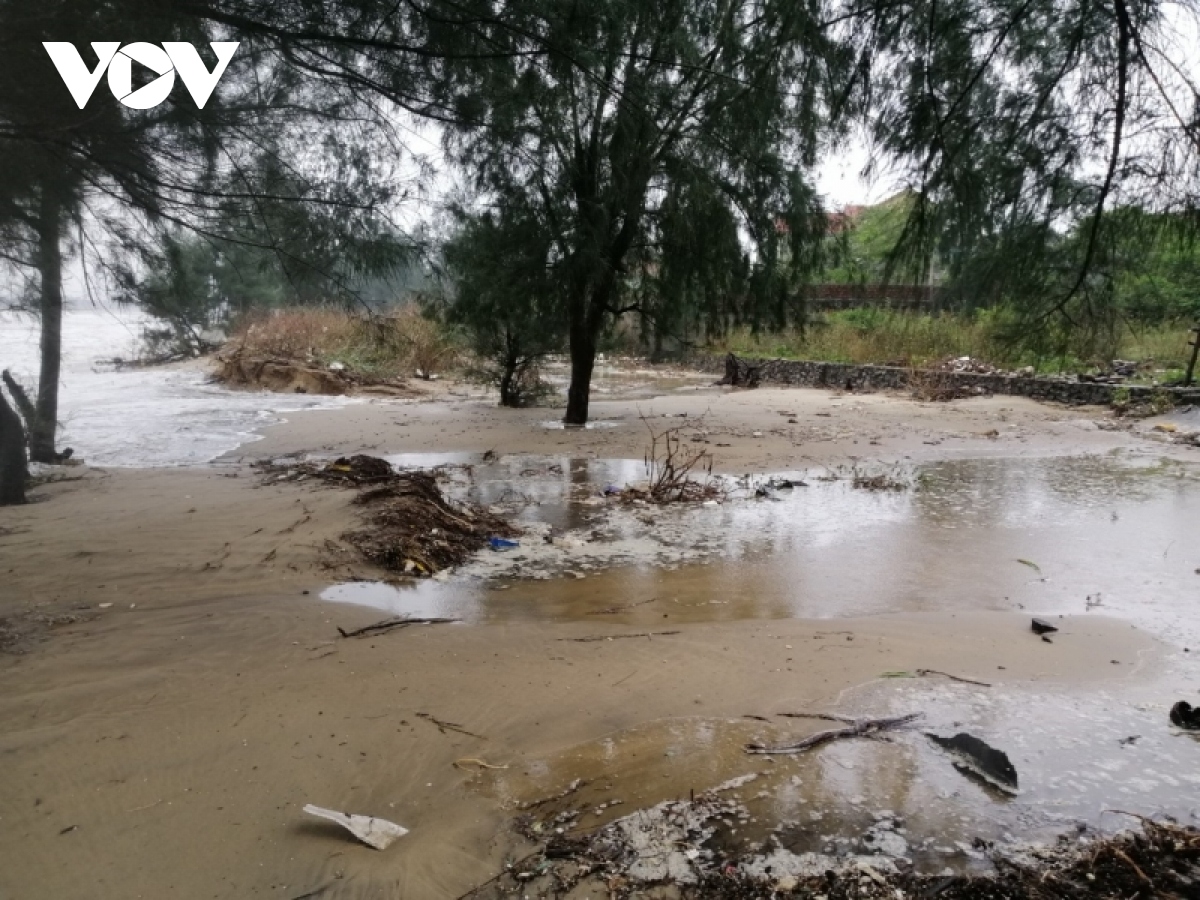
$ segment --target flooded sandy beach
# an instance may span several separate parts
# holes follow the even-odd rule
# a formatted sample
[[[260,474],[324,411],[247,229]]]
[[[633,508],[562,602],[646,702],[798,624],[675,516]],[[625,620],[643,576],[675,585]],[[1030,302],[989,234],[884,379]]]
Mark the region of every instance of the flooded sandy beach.
[[[106,373],[123,381],[76,400],[100,421],[124,422],[120,442],[80,417],[72,437],[89,463],[36,490],[37,503],[0,512],[0,617],[5,621],[0,730],[0,895],[18,897],[460,897],[529,848],[512,826],[522,807],[537,803],[539,824],[570,808],[581,830],[725,784],[747,813],[722,825],[714,841],[729,852],[765,845],[834,856],[864,852],[864,834],[924,872],[975,871],[988,865],[980,847],[1125,827],[1114,809],[1195,823],[1200,812],[1200,742],[1166,721],[1175,700],[1200,698],[1200,451],[1107,426],[1107,411],[1050,407],[1006,397],[923,405],[901,397],[773,388],[731,393],[689,373],[616,367],[595,412],[605,429],[548,428],[554,410],[498,410],[472,386],[440,384],[424,400],[339,403],[237,394],[191,380],[182,397],[175,370]],[[310,483],[265,480],[251,459],[322,459],[363,451],[405,467],[442,467],[446,496],[499,511],[525,529],[514,548],[479,556],[436,579],[400,579],[347,553],[340,538],[359,521],[348,491]],[[662,507],[605,496],[643,479],[647,429],[677,426],[711,453],[725,492],[720,502]],[[748,755],[744,746],[792,741],[828,726],[784,713],[922,717],[884,741],[844,740],[793,756]],[[936,741],[966,732],[1007,754],[1020,780],[1017,792],[1000,792],[963,772]],[[299,812],[305,803],[385,817],[411,832],[382,854]],[[164,411],[177,401],[212,404],[203,440],[127,404],[142,390]],[[394,614],[462,620],[350,639],[338,634]],[[854,473],[887,473],[897,490],[856,488]],[[1029,629],[1035,615],[1058,627],[1045,641]],[[264,425],[251,444],[237,435]]]

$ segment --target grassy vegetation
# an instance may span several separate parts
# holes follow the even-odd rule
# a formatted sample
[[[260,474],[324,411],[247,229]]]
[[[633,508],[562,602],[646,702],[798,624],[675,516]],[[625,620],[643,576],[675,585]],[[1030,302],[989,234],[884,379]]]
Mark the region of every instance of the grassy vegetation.
[[[454,335],[443,326],[423,316],[414,307],[369,317],[338,308],[318,307],[299,307],[259,312],[244,317],[235,325],[229,343],[252,355],[298,360],[322,366],[339,363],[352,372],[372,378],[385,379],[435,374],[455,364],[459,350]]]
[[[1188,324],[1137,327],[1125,324],[1099,342],[1102,349],[1089,354],[1079,351],[1040,357],[1004,338],[1007,321],[993,310],[972,314],[903,312],[878,308],[861,308],[817,315],[807,329],[755,333],[748,329],[735,330],[713,346],[713,350],[747,355],[866,364],[885,364],[920,367],[947,357],[969,356],[999,367],[1015,369],[1030,365],[1042,373],[1083,371],[1117,358],[1151,363],[1171,374],[1184,367],[1189,351]]]

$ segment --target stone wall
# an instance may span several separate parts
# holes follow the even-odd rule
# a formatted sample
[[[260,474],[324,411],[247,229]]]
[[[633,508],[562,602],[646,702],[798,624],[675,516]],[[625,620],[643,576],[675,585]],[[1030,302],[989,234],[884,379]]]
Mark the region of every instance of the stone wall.
[[[1159,391],[1171,395],[1177,405],[1200,402],[1200,388],[1162,388],[1139,385],[1100,384],[1045,377],[939,372],[898,367],[776,359],[738,358],[748,366],[757,367],[759,379],[766,383],[860,391],[919,390],[932,396],[1011,395],[1072,405],[1109,405],[1117,391],[1126,391],[1133,404],[1146,401]],[[726,365],[726,356],[704,354],[692,360],[698,370],[724,374]]]

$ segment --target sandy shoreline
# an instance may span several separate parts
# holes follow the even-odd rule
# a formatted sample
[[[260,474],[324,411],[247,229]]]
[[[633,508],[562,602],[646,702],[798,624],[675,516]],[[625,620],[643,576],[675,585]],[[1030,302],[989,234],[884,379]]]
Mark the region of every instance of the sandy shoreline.
[[[297,897],[324,886],[322,897],[454,897],[495,873],[515,843],[503,826],[510,812],[486,788],[489,779],[453,765],[465,756],[516,767],[648,722],[704,717],[717,721],[803,708],[831,708],[841,694],[893,670],[936,669],[1011,687],[1035,685],[1093,689],[1151,683],[1180,652],[1115,618],[1074,616],[1052,650],[1028,634],[1028,615],[1018,612],[932,613],[829,620],[786,619],[669,623],[679,635],[583,644],[571,637],[649,629],[650,618],[414,628],[366,640],[340,640],[333,626],[358,626],[381,617],[370,609],[325,604],[316,595],[332,581],[327,546],[355,521],[346,493],[291,484],[263,486],[243,461],[286,454],[481,452],[640,459],[646,443],[641,413],[661,427],[706,413],[704,429],[719,470],[734,474],[844,465],[856,458],[881,462],[1100,454],[1200,461],[1200,452],[1097,427],[1103,411],[1052,408],[1009,397],[925,405],[893,397],[778,388],[735,393],[697,387],[654,399],[598,401],[593,418],[618,425],[581,431],[547,428],[555,410],[501,411],[475,398],[446,396],[420,403],[371,403],[297,414],[208,468],[84,471],[80,480],[40,488],[41,502],[0,514],[0,614],[29,632],[22,655],[0,655],[6,690],[0,704],[6,774],[0,788],[0,895],[17,897]],[[391,817],[413,832],[385,854],[355,845],[298,814],[304,802]],[[511,587],[505,603],[540,602],[555,590],[547,584]],[[440,731],[422,712],[482,736]],[[77,617],[44,632],[37,618]]]

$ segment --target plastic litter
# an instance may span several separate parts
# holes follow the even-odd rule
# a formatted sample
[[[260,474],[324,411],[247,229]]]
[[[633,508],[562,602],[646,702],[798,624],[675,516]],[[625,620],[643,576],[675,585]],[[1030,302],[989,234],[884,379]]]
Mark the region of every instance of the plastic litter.
[[[519,546],[519,542],[492,536],[489,540],[489,545],[493,551],[502,552],[514,549]]]
[[[303,807],[303,811],[311,815],[333,821],[349,831],[362,842],[377,850],[385,850],[396,840],[408,833],[408,830],[387,820],[368,816],[344,813],[307,804]]]

